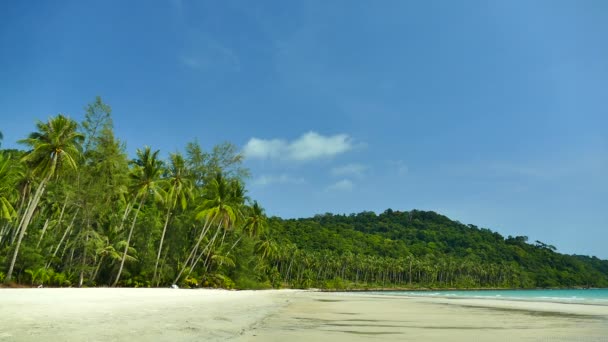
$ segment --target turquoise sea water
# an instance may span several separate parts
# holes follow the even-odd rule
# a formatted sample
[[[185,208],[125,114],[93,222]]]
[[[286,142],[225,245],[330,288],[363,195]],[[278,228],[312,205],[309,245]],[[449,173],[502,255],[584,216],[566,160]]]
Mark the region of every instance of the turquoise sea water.
[[[371,294],[416,297],[466,298],[487,299],[517,300],[526,301],[540,301],[566,303],[580,303],[585,304],[608,305],[608,289],[536,289],[534,290],[457,290],[435,291],[377,291],[371,292]]]

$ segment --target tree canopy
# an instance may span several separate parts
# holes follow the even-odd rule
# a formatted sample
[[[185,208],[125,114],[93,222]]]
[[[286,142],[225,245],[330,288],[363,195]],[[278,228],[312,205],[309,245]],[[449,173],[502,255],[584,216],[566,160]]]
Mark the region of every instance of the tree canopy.
[[[248,196],[246,185],[249,172],[243,165],[243,156],[235,145],[225,142],[205,150],[198,141],[188,142],[183,151],[170,154],[164,160],[161,152],[145,145],[130,159],[125,150],[125,144],[115,136],[110,107],[99,97],[85,107],[84,122],[78,123],[62,113],[36,124],[34,132],[21,141],[26,150],[0,150],[0,282],[52,286],[168,286],[175,283],[187,287],[263,288],[280,287],[347,289],[366,288],[471,288],[608,287],[608,261],[586,256],[559,254],[554,246],[538,241],[530,244],[525,236],[505,237],[488,229],[460,223],[434,212],[387,210],[380,214],[369,212],[347,215],[322,214],[311,218],[294,219],[268,218],[262,205]]]

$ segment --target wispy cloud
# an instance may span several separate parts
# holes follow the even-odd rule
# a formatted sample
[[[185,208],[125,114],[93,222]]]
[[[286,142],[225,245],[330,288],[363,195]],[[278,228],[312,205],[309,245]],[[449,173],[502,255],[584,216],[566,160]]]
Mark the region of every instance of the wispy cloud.
[[[285,174],[281,174],[279,175],[263,175],[253,180],[253,185],[262,186],[266,186],[274,184],[302,184],[306,181],[302,178],[298,178]]]
[[[254,159],[273,159],[299,161],[312,161],[310,160],[329,158],[341,154],[354,148],[352,138],[345,134],[340,134],[329,136],[324,136],[312,131],[311,131],[292,141],[280,139],[264,139],[252,138],[248,141],[243,150],[246,157]]]
[[[343,179],[339,181],[334,183],[327,187],[327,190],[332,191],[352,191],[354,187],[354,184],[351,180],[347,179]]]
[[[365,165],[361,164],[351,163],[353,164],[348,164],[340,166],[335,167],[330,170],[331,175],[336,176],[354,176],[360,178],[364,176],[365,172],[369,167]]]

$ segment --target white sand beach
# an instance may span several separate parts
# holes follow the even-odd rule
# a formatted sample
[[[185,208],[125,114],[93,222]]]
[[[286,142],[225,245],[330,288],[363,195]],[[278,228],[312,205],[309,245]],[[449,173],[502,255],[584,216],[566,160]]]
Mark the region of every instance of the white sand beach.
[[[593,305],[458,299],[391,297],[356,293],[351,294],[288,290],[253,291],[94,288],[88,289],[0,289],[0,341],[301,341],[468,341],[472,340],[513,341],[608,341],[608,306]]]

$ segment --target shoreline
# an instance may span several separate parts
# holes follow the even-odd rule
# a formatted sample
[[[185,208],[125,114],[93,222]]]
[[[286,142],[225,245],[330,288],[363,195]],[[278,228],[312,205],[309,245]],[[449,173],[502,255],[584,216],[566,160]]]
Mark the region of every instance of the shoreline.
[[[436,340],[467,341],[474,339],[508,340],[579,339],[590,341],[602,341],[608,334],[608,306],[541,302],[485,299],[413,297],[300,290],[246,290],[106,288],[45,288],[41,289],[0,289],[0,315],[10,323],[0,326],[0,341],[27,341],[50,340],[75,341],[133,341],[195,341],[199,340],[218,341],[232,340],[241,341],[366,341],[374,337],[387,341],[418,340],[432,341]]]
[[[500,341],[539,340],[570,340],[605,341],[608,334],[608,306],[564,303],[529,302],[486,299],[463,299],[395,296],[326,292],[296,293],[297,300],[273,315],[237,341],[310,341],[314,340],[338,342],[365,341],[375,337],[384,341],[459,341],[484,340]]]
[[[380,287],[378,288],[357,288],[335,289],[312,289],[321,292],[379,292],[402,291],[420,292],[439,291],[520,291],[543,290],[597,290],[608,289],[608,288],[595,288],[591,287],[587,288],[583,287],[563,287],[541,288],[499,288],[501,287],[493,288],[488,287],[474,288],[459,288],[455,287],[447,288],[409,288],[405,287],[387,288]]]
[[[431,290],[419,291],[403,290],[405,292],[410,292],[412,293],[399,295],[390,293],[395,292],[400,292],[402,290],[394,291],[370,291],[366,292],[356,291],[328,292],[330,293],[359,294],[364,294],[372,296],[376,295],[379,296],[405,297],[413,299],[422,299],[427,298],[451,300],[495,300],[499,302],[521,302],[544,303],[569,304],[586,305],[608,306],[608,299],[599,298],[555,297],[513,297],[497,295],[498,296],[466,295],[449,295],[449,291],[459,291],[463,292],[472,291],[511,291],[515,292],[520,291],[545,291],[548,289],[534,289],[526,290],[522,289],[516,290],[499,289],[493,290],[457,290]],[[440,293],[424,295],[414,295],[415,292],[425,293],[444,292]],[[595,289],[596,290],[606,290],[604,289]],[[558,291],[567,289],[559,289]],[[591,291],[595,290],[589,289]]]

